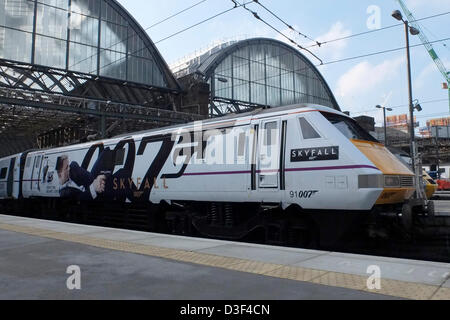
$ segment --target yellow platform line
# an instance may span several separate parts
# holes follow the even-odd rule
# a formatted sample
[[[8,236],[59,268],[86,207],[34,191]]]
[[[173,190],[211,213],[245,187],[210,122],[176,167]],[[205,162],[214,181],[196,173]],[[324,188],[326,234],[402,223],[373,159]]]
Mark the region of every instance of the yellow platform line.
[[[144,255],[200,265],[260,275],[282,279],[286,279],[348,289],[409,299],[420,300],[450,300],[450,289],[437,286],[387,279],[381,279],[381,290],[368,290],[367,285],[367,277],[356,275],[284,265],[261,262],[244,259],[220,256],[216,255],[176,249],[167,248],[121,241],[102,239],[91,236],[81,235],[59,232],[32,227],[0,223],[0,229],[13,232],[86,245],[94,247]]]

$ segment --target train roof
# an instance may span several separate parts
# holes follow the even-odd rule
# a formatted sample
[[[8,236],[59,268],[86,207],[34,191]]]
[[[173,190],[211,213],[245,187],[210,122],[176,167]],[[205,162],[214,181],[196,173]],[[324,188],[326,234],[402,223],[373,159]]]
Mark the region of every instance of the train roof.
[[[304,109],[304,111],[309,111],[307,110],[332,113],[347,117],[347,115],[341,112],[331,108],[314,104],[297,104],[295,105],[271,108],[262,108],[244,113],[236,114],[232,114],[218,118],[209,119],[200,121],[202,125],[211,125],[224,123],[228,123],[231,121],[239,119],[245,119],[249,121],[272,114],[275,116],[279,115],[279,116],[290,113],[295,110]],[[112,137],[108,139],[104,139],[66,146],[39,150],[34,150],[31,152],[44,152],[49,150],[60,151],[69,151],[74,148],[80,148],[80,146],[89,146],[97,142],[102,141],[105,143],[111,142],[112,143],[120,139],[131,137],[146,135],[154,133],[171,131],[194,126],[192,122],[173,126],[151,129],[137,132],[133,132]]]
[[[256,116],[265,116],[269,114],[281,115],[289,111],[300,109],[311,109],[311,111],[317,111],[333,113],[348,117],[347,115],[341,112],[331,108],[314,104],[297,104],[287,106],[271,108],[270,107],[257,109],[249,112],[236,114],[230,114],[226,116],[204,120],[199,121],[202,125],[209,124],[209,125],[223,122],[232,120],[249,118],[249,120],[253,119]],[[178,125],[171,126],[152,129],[131,133],[119,135],[112,138],[113,139],[122,138],[130,136],[146,134],[154,132],[178,129],[192,126],[194,124],[192,122]]]
[[[18,153],[2,157],[1,159],[0,157],[0,160],[10,159],[14,158],[21,157],[21,155],[24,153],[22,152],[20,153]]]

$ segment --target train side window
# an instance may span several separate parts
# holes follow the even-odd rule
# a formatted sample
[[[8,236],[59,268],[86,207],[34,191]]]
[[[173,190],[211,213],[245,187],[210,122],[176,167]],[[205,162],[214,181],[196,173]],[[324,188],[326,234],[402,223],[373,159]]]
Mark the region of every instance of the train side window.
[[[276,136],[278,128],[278,123],[276,122],[269,122],[265,124],[264,143],[265,146],[271,146],[276,144],[277,142],[276,140],[277,136]],[[275,133],[275,137],[274,135]]]
[[[301,130],[302,130],[302,134],[304,139],[317,139],[322,137],[320,135],[305,118],[301,117],[302,118],[299,118]]]
[[[29,156],[26,160],[26,166],[25,164],[26,168],[29,168],[31,164],[31,159]]]
[[[118,166],[122,165],[124,164],[125,154],[125,150],[123,147],[122,149],[116,150],[115,155],[115,165]]]
[[[1,180],[5,179],[7,174],[7,170],[8,168],[6,167],[4,168],[2,168],[0,172],[0,178]]]
[[[238,147],[238,156],[241,157],[245,156],[245,152],[246,136],[245,132],[243,132],[239,134]]]

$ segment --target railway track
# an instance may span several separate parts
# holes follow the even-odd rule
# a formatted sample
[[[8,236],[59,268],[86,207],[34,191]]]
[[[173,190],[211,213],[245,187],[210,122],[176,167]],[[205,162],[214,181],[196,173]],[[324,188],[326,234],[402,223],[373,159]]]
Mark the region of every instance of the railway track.
[[[450,199],[450,191],[437,191],[433,196],[432,200],[441,201],[449,201]]]
[[[366,232],[355,232],[338,241],[332,245],[314,247],[312,248],[321,250],[357,254],[429,261],[450,263],[450,212],[441,212],[436,216],[431,218],[421,217],[416,217],[412,231],[407,233],[398,226],[394,225],[389,226],[390,230],[386,230],[386,234],[395,234],[395,237],[383,237],[369,238]],[[11,210],[0,212],[2,214],[65,222],[116,228],[199,237],[202,237],[191,229],[186,232],[174,230],[161,225],[156,216],[148,214],[148,208],[122,207],[103,205],[85,207],[72,207],[68,210],[62,210],[46,208],[28,208],[24,210]],[[279,242],[275,243],[268,241],[262,235],[242,240],[241,242],[290,246]],[[450,204],[445,203],[437,203],[438,208],[450,208]]]
[[[439,217],[438,221],[443,223],[438,225],[436,221],[434,226],[430,225],[424,228],[420,223],[415,225],[413,232],[395,237],[384,239],[371,239],[360,235],[342,242],[333,247],[323,248],[327,250],[347,253],[396,258],[417,260],[450,263],[450,217]]]

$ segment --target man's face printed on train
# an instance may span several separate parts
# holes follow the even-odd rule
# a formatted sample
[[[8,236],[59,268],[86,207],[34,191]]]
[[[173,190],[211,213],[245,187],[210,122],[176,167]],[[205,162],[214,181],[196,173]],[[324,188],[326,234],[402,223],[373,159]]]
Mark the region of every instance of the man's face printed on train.
[[[58,175],[59,179],[61,185],[64,185],[69,179],[69,172],[70,168],[69,165],[69,161],[68,159],[64,159],[61,169],[58,171]]]

